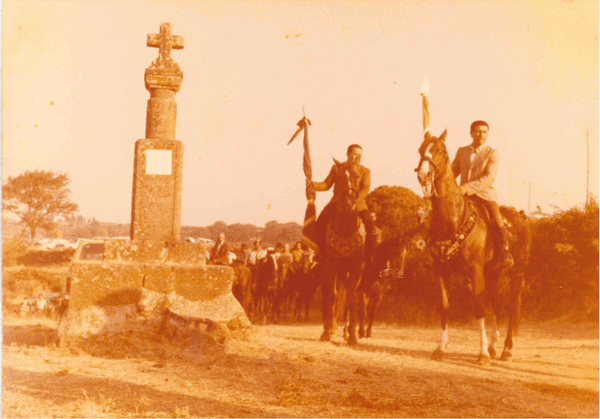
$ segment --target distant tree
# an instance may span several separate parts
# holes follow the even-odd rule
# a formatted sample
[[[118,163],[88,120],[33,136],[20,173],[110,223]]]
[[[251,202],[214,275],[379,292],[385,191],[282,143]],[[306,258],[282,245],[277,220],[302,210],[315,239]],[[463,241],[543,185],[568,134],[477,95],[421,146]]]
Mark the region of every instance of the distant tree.
[[[423,199],[407,188],[399,186],[391,186],[383,185],[372,191],[367,197],[367,201],[370,209],[376,213],[376,225],[382,229],[384,239],[404,234],[418,224],[417,209],[426,207],[426,203]]]
[[[231,225],[227,227],[227,239],[231,244],[231,242],[240,243],[248,243],[255,234],[257,230],[257,227],[249,224],[243,224],[237,223]]]
[[[278,235],[274,238],[277,243],[294,244],[302,239],[302,226],[299,224],[294,222],[291,222],[281,225]]]
[[[37,228],[42,228],[50,231],[56,227],[55,218],[60,215],[70,215],[78,209],[77,204],[71,202],[69,198],[70,191],[67,187],[70,181],[67,174],[58,174],[48,171],[41,171],[28,171],[16,177],[10,177],[2,186],[2,209],[16,214],[30,229],[31,240],[33,242]]]
[[[265,242],[273,243],[277,243],[277,240],[282,226],[277,221],[273,220],[266,223],[264,230],[262,235]]]
[[[220,221],[216,221],[213,225],[208,227],[209,232],[211,237],[208,238],[214,239],[213,240],[217,238],[218,234],[227,232],[227,225],[224,221],[218,220]]]

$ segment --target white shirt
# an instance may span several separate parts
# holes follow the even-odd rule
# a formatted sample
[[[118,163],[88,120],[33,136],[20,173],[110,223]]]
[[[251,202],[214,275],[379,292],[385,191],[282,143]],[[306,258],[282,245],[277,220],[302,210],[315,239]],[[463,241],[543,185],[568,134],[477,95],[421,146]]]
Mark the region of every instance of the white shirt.
[[[470,146],[471,150],[471,154],[470,159],[471,164],[472,164],[475,157],[482,149],[483,149],[484,145],[483,143],[482,145],[476,148],[472,145]]]

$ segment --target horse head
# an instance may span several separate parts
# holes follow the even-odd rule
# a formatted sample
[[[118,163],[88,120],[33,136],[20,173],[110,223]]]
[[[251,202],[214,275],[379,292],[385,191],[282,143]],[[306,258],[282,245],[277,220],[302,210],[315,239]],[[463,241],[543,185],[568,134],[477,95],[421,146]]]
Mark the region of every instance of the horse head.
[[[358,194],[358,185],[356,185],[356,181],[351,175],[347,166],[334,159],[336,165],[341,174],[346,180],[343,184],[348,186],[342,190],[341,194],[341,198],[338,202],[338,210],[345,212],[352,212],[356,211],[357,206]]]
[[[434,183],[437,178],[441,179],[445,173],[450,164],[448,153],[445,144],[447,133],[446,129],[439,137],[431,136],[428,131],[425,135],[424,140],[419,149],[420,159],[419,164],[415,171],[418,175],[418,179],[423,191],[425,198],[429,198],[436,193]]]

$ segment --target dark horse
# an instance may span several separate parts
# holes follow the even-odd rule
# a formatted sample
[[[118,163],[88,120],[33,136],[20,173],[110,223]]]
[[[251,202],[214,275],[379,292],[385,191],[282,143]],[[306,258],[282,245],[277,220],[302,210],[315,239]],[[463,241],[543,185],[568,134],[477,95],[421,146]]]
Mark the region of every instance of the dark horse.
[[[364,272],[359,289],[358,298],[358,333],[360,338],[370,338],[375,314],[383,298],[384,293],[390,289],[393,281],[397,281],[403,276],[406,253],[406,244],[407,238],[403,237],[396,237],[384,241],[376,246],[374,251],[372,269],[370,273]]]
[[[448,340],[448,282],[451,272],[463,274],[469,279],[473,289],[475,314],[479,323],[481,348],[478,363],[483,365],[490,363],[490,356],[495,357],[499,335],[497,324],[501,311],[500,289],[505,277],[510,277],[508,301],[508,328],[501,359],[506,361],[512,357],[513,335],[517,331],[525,268],[528,262],[531,238],[529,230],[524,220],[519,216],[513,216],[510,221],[513,232],[510,249],[516,263],[508,272],[500,269],[499,256],[492,237],[493,231],[487,222],[487,214],[485,209],[476,205],[460,193],[445,145],[446,131],[438,138],[431,136],[427,133],[419,150],[420,160],[417,170],[419,182],[423,189],[425,197],[431,199],[432,207],[430,234],[434,256],[434,272],[439,279],[440,295],[441,330],[439,345],[431,357],[435,359],[442,359]],[[485,331],[485,309],[486,297],[490,300],[494,314],[490,346]],[[508,218],[507,208],[502,208],[503,217]]]
[[[325,245],[322,251],[322,282],[324,330],[320,340],[330,341],[336,327],[335,314],[336,298],[338,290],[337,281],[343,284],[346,291],[346,306],[349,312],[348,345],[357,345],[356,327],[357,323],[357,289],[360,283],[362,272],[364,266],[365,230],[360,220],[356,203],[358,196],[358,187],[351,182],[350,177],[344,166],[335,161],[339,171],[343,170],[347,180],[348,187],[342,191],[336,205],[336,212],[328,226]]]
[[[294,315],[297,321],[301,319],[302,310],[305,309],[305,321],[308,322],[309,318],[309,312],[310,304],[317,289],[321,282],[321,264],[314,261],[312,253],[306,253],[301,257],[300,266],[292,277],[292,287],[294,299]]]

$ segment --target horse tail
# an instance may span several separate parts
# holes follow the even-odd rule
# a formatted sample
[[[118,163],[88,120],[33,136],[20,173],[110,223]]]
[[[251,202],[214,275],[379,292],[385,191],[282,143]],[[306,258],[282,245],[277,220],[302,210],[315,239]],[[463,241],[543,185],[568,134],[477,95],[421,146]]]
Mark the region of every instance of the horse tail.
[[[521,272],[512,275],[510,279],[509,292],[509,320],[512,327],[512,331],[515,336],[518,334],[519,322],[521,313],[522,299],[522,292],[524,284],[524,274]]]

